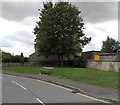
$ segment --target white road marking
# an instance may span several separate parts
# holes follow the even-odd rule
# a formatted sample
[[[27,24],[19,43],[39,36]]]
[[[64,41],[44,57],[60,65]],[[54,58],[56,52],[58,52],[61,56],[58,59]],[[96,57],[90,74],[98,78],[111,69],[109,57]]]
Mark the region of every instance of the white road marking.
[[[86,94],[76,93],[77,94],[84,97],[92,99],[98,101],[105,103],[111,103],[100,99],[98,99],[90,96],[84,95]]]
[[[27,89],[18,83],[14,81],[11,81],[14,83],[19,86],[25,90],[27,90]]]
[[[14,81],[11,81],[14,83],[19,86],[25,90],[27,90],[27,89],[18,83]],[[36,98],[37,101],[42,104],[45,105],[39,98]]]
[[[27,77],[21,77],[22,78],[30,79],[33,80],[37,81],[48,84],[61,88],[65,89],[66,90],[71,91],[71,89],[63,87],[62,86],[51,83],[47,82],[43,80],[39,80]],[[14,77],[18,77],[12,75],[5,74],[3,75]],[[19,78],[21,76],[18,76]]]
[[[45,105],[39,98],[36,98],[37,101],[42,104]]]
[[[29,79],[42,82],[48,84],[58,87],[62,88],[69,91],[73,91],[71,89],[60,86],[52,83],[47,82],[43,80],[39,80],[27,77],[25,78]],[[91,99],[105,103],[111,103],[100,99],[94,98],[95,97],[85,95],[80,93],[75,93],[77,94],[87,98]],[[6,74],[8,75],[6,76],[12,76],[10,75]],[[39,100],[39,98],[35,98],[38,100]],[[11,77],[15,77],[17,76],[13,76]],[[26,77],[22,77],[20,78],[24,78]],[[5,73],[4,75],[6,75]],[[20,76],[19,75],[19,77],[20,77]],[[22,87],[23,87],[23,86],[22,85]],[[26,89],[26,88],[25,87],[25,89]],[[41,102],[41,101],[40,100],[40,102]],[[43,105],[44,105],[44,104],[43,103]]]
[[[88,96],[84,94],[79,93],[75,93],[77,94],[84,97],[95,100],[96,101],[102,102],[105,103],[111,103],[100,99],[95,98],[91,96]],[[45,81],[35,79],[31,79],[33,80],[39,81],[44,83],[52,85],[57,87],[62,88],[68,91],[73,91],[71,89],[64,87],[51,83],[49,83]],[[28,78],[30,79],[32,78]]]

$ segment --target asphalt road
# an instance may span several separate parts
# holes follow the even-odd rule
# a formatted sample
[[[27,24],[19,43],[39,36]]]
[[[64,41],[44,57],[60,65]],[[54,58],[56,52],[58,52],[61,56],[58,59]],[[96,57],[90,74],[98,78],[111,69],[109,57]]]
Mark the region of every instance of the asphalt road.
[[[79,94],[72,93],[69,89],[64,88],[53,84],[41,81],[27,78],[23,77],[19,77],[15,76],[5,75],[3,73],[2,80],[2,103],[40,103],[44,105],[47,103],[102,103],[102,102],[95,100],[89,97],[83,96]]]

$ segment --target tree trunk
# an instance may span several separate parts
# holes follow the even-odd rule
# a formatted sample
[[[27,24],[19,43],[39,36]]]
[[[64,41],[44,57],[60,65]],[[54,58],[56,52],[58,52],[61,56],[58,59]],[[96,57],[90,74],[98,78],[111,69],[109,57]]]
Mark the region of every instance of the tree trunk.
[[[64,64],[63,55],[58,54],[58,65],[60,66],[64,66]]]
[[[61,63],[60,66],[64,66],[63,54],[62,56],[61,54],[61,61],[60,59]]]
[[[62,66],[61,65],[60,55],[58,53],[58,66]]]

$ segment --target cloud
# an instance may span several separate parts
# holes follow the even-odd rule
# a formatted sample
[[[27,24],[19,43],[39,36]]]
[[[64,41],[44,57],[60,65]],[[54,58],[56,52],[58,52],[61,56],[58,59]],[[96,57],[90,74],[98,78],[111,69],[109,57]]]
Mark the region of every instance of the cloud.
[[[16,54],[20,54],[21,52],[25,53],[25,56],[29,56],[30,54],[34,52],[34,37],[35,37],[33,33],[32,32],[35,26],[35,19],[37,18],[33,17],[28,17],[30,18],[26,18],[21,22],[8,21],[8,20],[0,18],[1,21],[2,19],[0,26],[1,31],[0,32],[0,40],[2,40],[2,44],[0,45],[2,50],[8,52]],[[28,23],[30,22],[31,24]]]
[[[86,29],[85,34],[90,37],[92,37],[92,39],[90,43],[84,47],[83,51],[94,50],[100,50],[102,45],[102,41],[105,41],[107,37],[108,36],[113,38],[117,40],[118,38],[118,22],[116,21],[109,21],[102,23],[98,23],[94,24],[88,23],[85,25]]]
[[[83,19],[85,23],[99,23],[112,20],[116,20],[118,17],[118,3],[116,2],[74,2],[71,4],[74,4],[78,7],[81,12],[81,16]]]
[[[6,36],[2,38],[2,43],[3,41],[2,46],[4,47],[9,45],[10,46],[15,46],[15,43],[13,42],[17,42],[21,43],[22,46],[31,47],[29,46],[34,45],[34,35],[32,33],[24,31],[19,31],[21,32],[14,33],[10,35]]]
[[[0,18],[0,34],[1,36],[0,37],[6,36],[7,34],[7,36],[14,33],[22,31],[32,32],[35,26],[35,21],[34,23],[35,20],[35,16],[32,21],[32,19],[32,17],[30,21],[31,21],[30,23],[32,24],[28,24],[29,19],[27,20],[26,18],[26,22],[24,21],[19,22],[13,21],[9,21],[5,19]]]
[[[104,39],[105,37],[103,36],[110,36],[116,39],[118,38],[118,22],[116,21],[106,21],[108,22],[101,23],[91,24],[93,23],[88,23],[84,26],[86,27],[86,31],[85,31],[89,36],[96,37],[99,39]],[[89,33],[90,31],[91,35]]]
[[[97,50],[98,51],[101,49],[98,49],[95,43],[91,42],[90,43],[86,45],[83,49],[83,52],[88,51],[96,50],[95,51]]]
[[[42,8],[42,2],[3,2],[2,5],[2,17],[5,19],[12,21],[23,21],[25,17],[26,18],[29,17],[38,16],[39,15],[38,10],[40,8]]]
[[[22,21],[21,22],[11,21],[5,20],[7,19],[0,18],[0,27],[1,31],[0,29],[0,36],[1,34],[0,38],[4,36],[8,36],[15,33],[22,31],[31,32],[32,34],[34,27],[35,29],[36,21],[39,19],[36,17],[28,17],[30,18],[26,18]]]
[[[13,42],[12,44],[11,40],[7,39],[3,41],[4,40],[0,39],[2,42],[0,46],[1,47],[8,47],[6,48],[11,47],[13,47]]]
[[[114,20],[118,18],[117,13],[118,15],[118,3],[116,2],[72,2],[72,4],[77,6],[80,10],[81,11],[81,15],[83,18],[85,23],[94,23],[107,21],[112,20]],[[35,16],[35,17],[39,15],[38,10],[38,9],[42,9],[42,2],[3,2],[2,5],[2,17],[8,20],[17,21],[22,21],[26,18]]]
[[[0,35],[0,40],[2,40],[2,50],[5,51],[16,54],[20,54],[22,52],[27,56],[33,53],[34,51],[34,39],[35,37],[33,33],[32,32],[35,27],[36,21],[38,21],[38,8],[40,8],[41,10],[42,4],[41,2],[3,2],[2,5],[2,18],[0,18],[0,30],[1,28]],[[94,50],[100,50],[102,45],[102,41],[105,40],[106,40],[107,36],[109,36],[116,39],[118,38],[118,32],[117,13],[117,3],[113,2],[112,3],[108,2],[101,3],[93,2],[74,2],[73,4],[77,5],[81,11],[81,16],[82,16],[85,23],[85,26],[86,28],[84,32],[88,37],[92,37],[92,39],[90,43],[84,47],[83,51]],[[119,39],[120,41],[120,36]]]
[[[28,57],[30,54],[34,52],[34,35],[32,33],[24,31],[19,31],[21,32],[17,32],[7,36],[2,37],[2,44],[1,49],[4,51],[9,52],[13,54],[18,55],[19,55],[22,51],[24,55]]]
[[[24,18],[24,21],[23,19],[22,24],[27,25],[35,25],[35,23],[40,19],[37,17],[26,17],[28,18]]]
[[[34,46],[29,47],[23,46],[20,45],[22,44],[18,42],[14,42],[15,46],[9,47],[2,47],[3,52],[4,51],[9,52],[12,54],[16,55],[20,55],[21,53],[22,52],[24,56],[30,57],[28,56],[34,52]]]

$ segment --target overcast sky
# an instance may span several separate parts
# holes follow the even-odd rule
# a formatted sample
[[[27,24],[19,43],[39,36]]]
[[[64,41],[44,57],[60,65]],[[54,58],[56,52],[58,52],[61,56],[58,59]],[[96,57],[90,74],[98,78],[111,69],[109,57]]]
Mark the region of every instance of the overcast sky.
[[[42,7],[42,2],[36,2],[38,1],[32,2],[16,2],[15,1],[13,2],[2,2],[2,11],[1,10],[0,13],[2,12],[2,15],[0,17],[0,40],[2,40],[2,45],[1,43],[0,48],[4,51],[9,52],[15,55],[17,54],[19,55],[22,51],[24,55],[24,56],[28,56],[33,53],[34,53],[35,49],[34,48],[34,43],[35,35],[32,33],[34,28],[35,28],[36,22],[37,21],[39,16],[38,9],[41,9]],[[91,42],[87,45],[85,47],[82,51],[100,50],[102,45],[102,41],[106,40],[107,36],[109,36],[117,40],[118,40],[118,3],[116,2],[73,2],[72,4],[77,6],[80,10],[81,12],[81,16],[83,19],[85,24],[85,28],[86,28],[84,32],[88,37],[92,37],[92,38]]]

